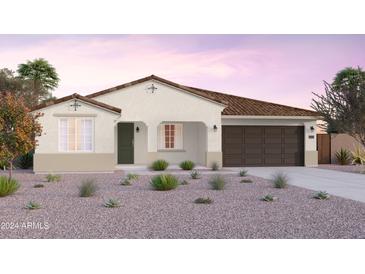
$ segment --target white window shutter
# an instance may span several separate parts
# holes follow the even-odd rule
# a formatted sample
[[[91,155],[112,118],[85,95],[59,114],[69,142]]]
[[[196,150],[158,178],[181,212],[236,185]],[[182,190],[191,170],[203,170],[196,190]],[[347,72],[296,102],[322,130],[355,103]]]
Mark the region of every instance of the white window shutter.
[[[67,151],[68,149],[68,123],[67,119],[60,119],[59,124],[59,150],[62,151]]]

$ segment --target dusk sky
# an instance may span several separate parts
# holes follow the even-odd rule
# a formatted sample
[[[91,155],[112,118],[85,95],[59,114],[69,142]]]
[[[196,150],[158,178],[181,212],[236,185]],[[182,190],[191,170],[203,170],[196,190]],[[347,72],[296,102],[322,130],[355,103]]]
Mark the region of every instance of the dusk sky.
[[[1,66],[16,70],[18,64],[40,57],[47,59],[56,69],[61,79],[60,85],[54,92],[54,96],[61,97],[77,92],[84,95],[127,82],[153,74],[181,84],[234,94],[241,96],[301,107],[309,108],[313,92],[323,93],[323,80],[330,81],[338,71],[348,66],[365,67],[365,35],[131,35],[0,35],[0,54]]]

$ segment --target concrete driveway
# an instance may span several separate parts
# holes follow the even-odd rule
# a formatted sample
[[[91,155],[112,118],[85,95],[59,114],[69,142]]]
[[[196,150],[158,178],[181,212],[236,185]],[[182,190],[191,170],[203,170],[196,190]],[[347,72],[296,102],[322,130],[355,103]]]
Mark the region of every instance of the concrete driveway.
[[[288,176],[290,180],[289,184],[317,191],[321,190],[326,191],[330,194],[358,201],[365,202],[365,175],[338,171],[315,168],[297,167],[248,167],[247,169],[249,174],[267,179],[271,179],[273,174],[279,171],[285,172]]]

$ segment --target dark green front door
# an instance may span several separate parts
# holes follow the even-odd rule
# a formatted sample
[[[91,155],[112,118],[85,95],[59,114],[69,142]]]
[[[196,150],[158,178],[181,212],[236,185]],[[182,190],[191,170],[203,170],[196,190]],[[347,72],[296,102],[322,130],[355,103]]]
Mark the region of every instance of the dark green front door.
[[[118,164],[133,164],[134,162],[134,124],[132,123],[118,123]]]

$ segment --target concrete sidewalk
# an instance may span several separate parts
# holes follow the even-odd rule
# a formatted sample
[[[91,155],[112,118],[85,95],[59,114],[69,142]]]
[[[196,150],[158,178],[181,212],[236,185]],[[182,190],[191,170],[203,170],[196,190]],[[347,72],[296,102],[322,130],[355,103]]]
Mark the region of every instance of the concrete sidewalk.
[[[361,174],[351,173],[332,170],[328,170],[316,168],[296,167],[247,167],[248,173],[251,175],[261,177],[267,179],[271,179],[272,175],[280,171],[286,173],[290,180],[289,184],[317,191],[321,190],[326,191],[330,194],[358,201],[365,202],[365,175]]]

